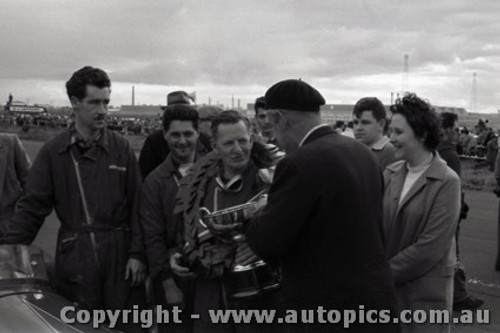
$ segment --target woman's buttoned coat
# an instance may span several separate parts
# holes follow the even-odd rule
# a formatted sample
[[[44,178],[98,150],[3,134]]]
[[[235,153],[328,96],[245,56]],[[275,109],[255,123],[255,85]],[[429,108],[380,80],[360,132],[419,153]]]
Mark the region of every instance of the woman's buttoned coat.
[[[401,161],[389,165],[384,172],[385,183],[384,202],[384,230],[387,252],[395,284],[398,301],[401,310],[432,309],[451,310],[453,295],[453,276],[455,264],[454,234],[459,217],[460,207],[460,180],[456,173],[448,167],[436,152],[435,152],[430,166],[416,181],[400,203],[400,197],[404,182],[408,171],[405,162]]]

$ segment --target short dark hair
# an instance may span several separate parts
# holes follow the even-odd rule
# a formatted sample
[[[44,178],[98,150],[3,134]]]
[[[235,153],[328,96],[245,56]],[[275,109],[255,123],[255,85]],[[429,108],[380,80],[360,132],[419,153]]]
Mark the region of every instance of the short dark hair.
[[[260,109],[265,109],[266,104],[265,101],[265,96],[263,96],[258,98],[257,98],[254,105],[255,114],[257,114],[257,110]]]
[[[430,150],[435,150],[439,142],[439,119],[434,109],[430,104],[423,100],[413,93],[408,93],[402,98],[398,98],[395,103],[396,104],[391,105],[390,109],[393,115],[399,114],[405,118],[417,138],[423,138],[425,147]]]
[[[195,130],[198,131],[198,124],[199,118],[198,113],[195,107],[187,104],[171,104],[166,107],[163,116],[163,128],[166,133],[168,131],[171,123],[176,120],[183,121],[191,121]]]
[[[377,121],[382,120],[386,120],[387,116],[385,108],[381,101],[375,97],[364,97],[357,101],[353,109],[353,114],[359,119],[364,111],[371,111],[374,117]]]
[[[452,128],[457,121],[458,123],[458,115],[454,113],[448,112],[442,112],[439,116],[440,123],[440,127],[444,129]]]
[[[69,98],[75,97],[79,100],[83,99],[86,95],[86,86],[91,85],[95,86],[99,88],[111,87],[111,82],[107,74],[101,69],[89,66],[86,66],[73,73],[70,79],[66,82],[66,86],[67,94]]]
[[[217,136],[217,133],[219,125],[224,124],[236,124],[242,120],[251,135],[251,124],[248,118],[241,113],[235,110],[228,110],[221,113],[212,119],[211,129],[214,140]]]

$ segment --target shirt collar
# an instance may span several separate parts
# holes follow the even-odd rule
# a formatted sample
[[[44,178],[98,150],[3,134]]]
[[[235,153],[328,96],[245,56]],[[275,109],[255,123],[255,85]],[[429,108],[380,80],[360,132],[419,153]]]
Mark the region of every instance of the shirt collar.
[[[312,128],[303,138],[299,144],[299,147],[301,147],[307,139],[313,132],[322,127],[329,126],[331,125],[325,124],[321,124]]]
[[[242,173],[234,176],[228,180],[224,179],[221,175],[223,171],[222,165],[219,166],[219,172],[215,179],[217,185],[222,191],[233,192],[240,192],[243,188],[245,182],[249,183],[248,182],[249,177],[257,172],[254,162],[250,159],[249,163],[245,169]]]
[[[94,136],[88,139],[86,139],[77,131],[75,126],[74,126],[70,128],[71,132],[70,144],[76,144],[80,146],[85,148],[89,148],[94,145],[95,145],[99,142],[103,135],[103,130],[99,130]]]
[[[221,178],[223,177],[218,176],[215,178],[216,182],[220,189],[224,191],[231,192],[238,192],[242,190],[243,184],[243,180],[242,176],[240,174],[236,175],[226,182]]]
[[[386,144],[389,143],[389,139],[387,137],[383,136],[381,139],[371,146],[372,150],[383,150]]]
[[[73,124],[68,131],[67,139],[61,143],[60,152],[63,152],[67,150],[73,145],[82,145],[83,148],[85,145],[88,145],[88,148],[95,146],[100,146],[108,152],[109,152],[109,138],[107,133],[104,129],[100,130],[92,140],[88,141],[84,140],[82,136],[78,133]]]

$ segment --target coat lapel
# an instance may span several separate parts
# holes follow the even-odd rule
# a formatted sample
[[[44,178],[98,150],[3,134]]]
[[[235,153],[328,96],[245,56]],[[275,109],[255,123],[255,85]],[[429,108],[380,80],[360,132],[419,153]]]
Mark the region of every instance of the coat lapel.
[[[388,176],[389,181],[388,185],[386,180],[386,184],[387,188],[386,191],[389,191],[389,212],[385,212],[386,216],[387,217],[383,218],[388,220],[393,221],[398,211],[399,205],[399,200],[404,182],[407,172],[407,170],[403,162],[388,166],[386,172],[393,173]]]
[[[447,168],[446,163],[440,158],[438,154],[434,153],[433,159],[430,165],[426,171],[420,176],[409,190],[399,206],[397,212],[398,215],[399,213],[408,201],[409,201],[427,185],[430,179],[441,179],[444,172],[442,168]],[[398,195],[399,198],[401,191],[401,188]],[[403,184],[404,182],[404,176],[403,178]]]
[[[406,195],[401,202],[398,207],[398,211],[397,214],[399,213],[406,203],[420,191],[427,183],[428,182],[427,177],[427,172],[424,172],[416,181],[406,194]],[[399,197],[398,195],[398,199],[399,201]],[[404,178],[403,181],[404,183]]]
[[[403,187],[405,178],[406,178],[407,170],[404,163],[400,165],[400,167],[394,174],[392,178],[390,186],[391,186],[391,194],[392,200],[394,200],[398,205],[402,187]]]
[[[327,125],[322,125],[324,126],[319,127],[310,134],[306,139],[303,144],[304,145],[313,141],[323,136],[330,134],[335,133],[335,132],[331,126]]]

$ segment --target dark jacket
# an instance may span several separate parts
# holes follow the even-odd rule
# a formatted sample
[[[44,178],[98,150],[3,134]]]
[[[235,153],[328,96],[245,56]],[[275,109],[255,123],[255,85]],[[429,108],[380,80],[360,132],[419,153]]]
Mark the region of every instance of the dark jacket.
[[[442,158],[453,171],[460,177],[461,173],[461,165],[459,157],[456,149],[456,145],[449,142],[442,142],[437,146],[437,151]]]
[[[158,277],[161,281],[165,280],[170,274],[170,268],[169,259],[171,250],[176,247],[179,220],[174,218],[175,199],[178,189],[178,182],[182,177],[178,171],[169,155],[164,162],[149,174],[144,183],[141,190],[140,211],[141,225],[143,229],[144,237],[151,277],[155,279]]]
[[[441,157],[452,170],[457,174],[460,179],[461,176],[461,164],[460,159],[457,152],[457,145],[449,142],[442,142],[437,146],[437,151]],[[469,208],[465,200],[465,194],[462,190],[461,194],[460,217],[459,224],[462,219],[466,219],[468,214]]]
[[[143,181],[145,180],[149,173],[152,171],[164,161],[170,151],[162,131],[156,131],[149,135],[145,140],[142,148],[140,154],[138,161]]]
[[[281,294],[283,300],[277,307],[287,309],[314,309],[320,306],[330,309],[357,309],[362,304],[366,308],[395,309],[395,295],[389,267],[384,251],[382,231],[382,177],[377,160],[365,145],[338,134],[328,126],[317,128],[308,138],[302,147],[288,155],[278,164],[269,193],[267,206],[249,224],[246,231],[247,241],[256,254],[266,259],[281,259],[283,275]]]
[[[387,166],[395,161],[395,149],[393,145],[389,141],[385,136],[382,140],[371,147],[371,151],[374,153],[378,160],[382,170],[383,171]]]
[[[58,239],[58,243],[68,236],[80,231],[85,223],[85,216],[81,199],[73,161],[71,157],[71,131],[67,130],[42,146],[35,160],[28,176],[25,194],[18,202],[15,214],[9,224],[9,231],[4,241],[8,243],[30,244],[34,239],[46,218],[54,208],[61,225]],[[90,213],[95,228],[114,228],[125,227],[130,229],[131,239],[128,251],[129,255],[144,261],[144,247],[138,219],[138,212],[140,177],[134,152],[127,140],[120,135],[109,130],[105,130],[97,145],[89,150],[85,155],[77,158]]]

